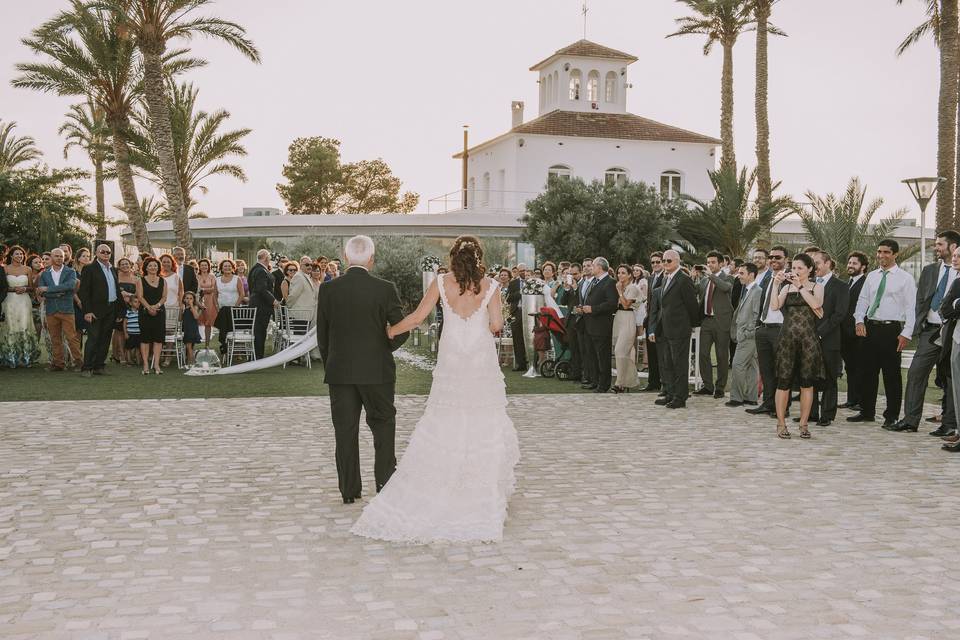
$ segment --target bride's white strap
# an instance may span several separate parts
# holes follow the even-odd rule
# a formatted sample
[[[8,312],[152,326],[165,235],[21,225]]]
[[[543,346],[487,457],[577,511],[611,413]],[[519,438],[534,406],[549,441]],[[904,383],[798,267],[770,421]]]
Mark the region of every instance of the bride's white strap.
[[[488,278],[487,279],[489,282],[488,290],[482,303],[481,308],[486,307],[489,303],[492,298],[493,293],[499,289],[495,280]]]
[[[437,284],[439,289],[440,298],[443,303],[449,306],[449,302],[447,300],[442,279],[444,274],[437,274],[436,279]]]

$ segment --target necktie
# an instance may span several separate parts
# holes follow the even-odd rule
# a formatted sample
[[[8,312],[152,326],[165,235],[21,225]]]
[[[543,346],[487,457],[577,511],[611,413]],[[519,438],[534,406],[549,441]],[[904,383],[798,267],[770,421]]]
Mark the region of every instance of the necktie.
[[[942,276],[939,281],[931,303],[930,309],[935,312],[938,312],[942,301],[945,295],[949,273],[949,268],[945,268]]]
[[[868,318],[872,317],[880,305],[883,293],[884,293],[887,278],[889,271],[884,270],[877,291],[875,298],[867,313]]]
[[[583,302],[585,303],[588,298],[591,291],[597,280],[595,277],[594,279],[589,282],[586,288],[586,292],[585,293]]]
[[[707,287],[706,303],[706,307],[705,311],[708,316],[713,316],[713,297],[714,283],[711,281],[709,281]]]
[[[772,297],[772,292],[775,287],[775,282],[770,281],[766,290],[762,298],[763,302],[760,319],[761,323],[765,322],[768,315],[771,297]]]

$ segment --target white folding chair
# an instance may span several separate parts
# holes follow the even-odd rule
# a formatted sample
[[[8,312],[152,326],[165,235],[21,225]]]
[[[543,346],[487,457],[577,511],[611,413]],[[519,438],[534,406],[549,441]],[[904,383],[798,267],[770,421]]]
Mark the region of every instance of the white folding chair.
[[[310,330],[314,323],[314,311],[311,309],[287,309],[285,315],[285,322],[286,326],[283,333],[282,350],[302,339]],[[305,357],[308,369],[312,369],[312,363],[309,351]],[[282,367],[285,368],[287,363],[285,362]]]
[[[176,359],[178,368],[182,370],[185,366],[185,349],[183,341],[182,324],[182,310],[178,307],[170,308],[164,307],[165,329],[165,333],[160,356],[161,358],[173,355]]]
[[[256,307],[234,306],[231,310],[231,316],[232,330],[228,332],[226,339],[227,347],[227,359],[226,366],[231,366],[235,356],[243,356],[255,361],[256,356],[254,348],[254,325],[256,317]]]
[[[289,310],[286,306],[282,305],[274,309],[273,320],[270,327],[273,332],[273,342],[274,352],[278,352],[284,348],[284,341],[288,332]]]

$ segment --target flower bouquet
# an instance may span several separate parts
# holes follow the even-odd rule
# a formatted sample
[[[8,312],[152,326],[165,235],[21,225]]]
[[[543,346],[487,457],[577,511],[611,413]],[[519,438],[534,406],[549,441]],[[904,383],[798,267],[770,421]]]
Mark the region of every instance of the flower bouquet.
[[[442,264],[441,258],[434,256],[425,256],[420,263],[421,272],[428,273],[426,272],[431,272],[435,273]]]

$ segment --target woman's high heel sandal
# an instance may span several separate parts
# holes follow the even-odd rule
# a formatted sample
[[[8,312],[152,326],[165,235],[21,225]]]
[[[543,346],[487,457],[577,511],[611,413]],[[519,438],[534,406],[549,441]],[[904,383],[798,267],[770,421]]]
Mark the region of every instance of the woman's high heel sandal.
[[[778,438],[785,439],[790,439],[791,435],[788,430],[786,424],[777,424],[777,434]]]

